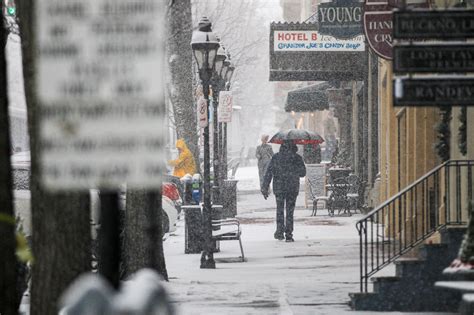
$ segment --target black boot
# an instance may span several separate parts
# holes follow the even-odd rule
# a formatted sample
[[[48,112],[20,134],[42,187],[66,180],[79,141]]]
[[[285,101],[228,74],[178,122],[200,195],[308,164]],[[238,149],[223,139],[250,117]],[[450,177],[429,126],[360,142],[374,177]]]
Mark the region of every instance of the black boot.
[[[277,232],[274,233],[274,238],[278,240],[283,240],[284,238],[283,233],[281,233],[277,231]]]

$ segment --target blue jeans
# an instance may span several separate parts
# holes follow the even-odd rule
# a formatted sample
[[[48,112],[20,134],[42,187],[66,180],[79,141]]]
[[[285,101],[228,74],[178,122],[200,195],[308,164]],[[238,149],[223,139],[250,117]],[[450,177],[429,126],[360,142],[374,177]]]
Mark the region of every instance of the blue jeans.
[[[285,234],[287,238],[292,237],[293,231],[293,219],[295,206],[297,195],[275,195],[276,198],[277,208],[276,218],[277,226],[276,234],[282,235]],[[285,218],[284,212],[285,208],[285,203],[286,205],[286,221]]]

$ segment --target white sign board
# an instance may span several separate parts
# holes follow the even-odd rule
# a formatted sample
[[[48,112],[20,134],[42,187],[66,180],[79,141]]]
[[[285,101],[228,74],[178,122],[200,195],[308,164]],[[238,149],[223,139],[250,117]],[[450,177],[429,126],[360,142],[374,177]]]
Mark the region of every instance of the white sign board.
[[[364,36],[360,35],[352,39],[344,40],[338,39],[332,36],[319,34],[317,31],[300,31],[296,30],[292,31],[284,31],[274,30],[274,52],[295,51],[326,51],[330,52],[339,51],[343,52],[358,51],[365,51]]]
[[[219,94],[218,118],[218,122],[227,122],[225,123],[231,122],[232,114],[233,99],[231,91],[221,91]]]
[[[204,128],[208,126],[208,107],[207,102],[205,98],[202,97],[198,99],[197,104],[197,108],[199,124],[199,127]]]
[[[116,188],[126,182],[128,187],[159,188],[164,159],[163,149],[163,129],[164,107],[163,89],[164,33],[164,6],[161,0],[49,0],[36,2],[36,23],[38,52],[36,77],[37,91],[40,107],[40,162],[43,186],[55,190],[85,189],[93,187]]]

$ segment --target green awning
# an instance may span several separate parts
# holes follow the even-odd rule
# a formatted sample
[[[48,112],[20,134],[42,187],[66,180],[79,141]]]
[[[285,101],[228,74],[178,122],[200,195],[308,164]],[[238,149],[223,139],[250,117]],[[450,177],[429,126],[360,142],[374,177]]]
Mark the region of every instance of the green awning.
[[[288,92],[288,93],[285,105],[285,111],[289,112],[293,111],[298,112],[309,112],[329,109],[329,104],[328,100],[327,89],[332,88],[330,84],[326,82],[320,83],[297,89]]]

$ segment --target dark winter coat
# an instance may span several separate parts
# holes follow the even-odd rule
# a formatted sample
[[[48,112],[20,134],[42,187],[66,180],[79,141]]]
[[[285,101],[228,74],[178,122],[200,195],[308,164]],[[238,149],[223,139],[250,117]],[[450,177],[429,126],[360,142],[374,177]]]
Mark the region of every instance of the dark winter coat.
[[[280,151],[273,156],[266,171],[262,188],[262,192],[268,192],[268,187],[273,178],[273,193],[276,195],[298,195],[299,189],[299,178],[306,176],[306,169],[302,157],[296,153],[297,149],[295,144],[283,143],[280,148]]]

